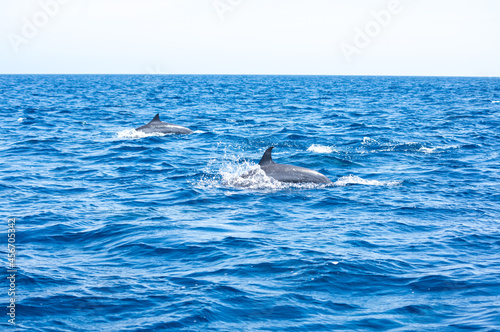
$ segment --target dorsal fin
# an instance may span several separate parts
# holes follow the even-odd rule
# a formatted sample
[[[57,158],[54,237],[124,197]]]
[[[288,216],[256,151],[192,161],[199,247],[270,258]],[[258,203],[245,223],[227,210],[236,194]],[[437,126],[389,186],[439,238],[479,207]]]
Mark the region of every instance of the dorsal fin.
[[[159,113],[153,118],[154,119],[149,122],[157,122],[157,121],[161,122],[161,121],[159,117]]]
[[[259,162],[259,165],[262,166],[269,164],[270,164],[274,163],[272,159],[271,152],[273,148],[273,146],[270,146],[265,152],[263,156]]]

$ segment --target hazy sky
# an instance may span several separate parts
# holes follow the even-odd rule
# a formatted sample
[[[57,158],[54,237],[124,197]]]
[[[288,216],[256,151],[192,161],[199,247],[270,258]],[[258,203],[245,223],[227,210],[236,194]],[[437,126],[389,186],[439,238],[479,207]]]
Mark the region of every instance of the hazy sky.
[[[500,76],[500,0],[247,0],[0,0],[0,73],[37,73],[234,74],[305,74],[350,75]]]

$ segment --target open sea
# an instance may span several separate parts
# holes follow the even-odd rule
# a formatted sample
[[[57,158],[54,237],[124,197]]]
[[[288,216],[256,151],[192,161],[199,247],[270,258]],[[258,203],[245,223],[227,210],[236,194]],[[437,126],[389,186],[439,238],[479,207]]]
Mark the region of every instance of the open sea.
[[[2,287],[0,327],[4,331],[500,331],[500,78],[277,76],[87,75],[4,75],[0,77],[0,185]],[[284,184],[262,175],[244,179],[238,176],[254,169],[268,146],[274,146],[273,160],[317,170],[333,181],[332,185]],[[143,134],[134,130],[150,121],[159,112],[161,120],[193,129],[190,135]],[[9,295],[8,218],[15,218],[15,296]],[[9,323],[9,302],[15,298],[15,326]]]

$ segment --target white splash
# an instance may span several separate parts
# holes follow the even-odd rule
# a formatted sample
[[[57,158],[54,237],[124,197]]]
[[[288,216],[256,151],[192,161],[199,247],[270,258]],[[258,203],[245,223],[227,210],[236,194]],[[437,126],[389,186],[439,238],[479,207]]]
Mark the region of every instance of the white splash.
[[[17,121],[19,122],[23,122],[26,118],[24,118],[20,117]]]
[[[423,147],[421,147],[418,151],[418,152],[422,152],[426,154],[439,153],[443,152],[447,150],[456,149],[460,148],[460,146],[458,145],[451,145],[447,146],[439,146],[431,148]]]
[[[423,147],[419,149],[418,152],[422,152],[428,154],[434,153],[436,151],[437,147],[433,148],[432,148]]]
[[[116,137],[120,139],[134,139],[143,138],[148,136],[152,136],[154,135],[143,133],[145,132],[137,131],[134,129],[127,129],[116,133]]]
[[[243,160],[237,160],[225,162],[217,169],[215,163],[215,159],[206,166],[208,167],[204,170],[206,174],[195,186],[203,188],[221,188],[228,187],[257,190],[272,190],[272,191],[292,188],[301,189],[308,189],[323,188],[329,186],[325,184],[305,183],[296,184],[294,183],[286,183],[278,181],[266,175],[259,165],[254,163]]]
[[[500,101],[490,101],[493,103],[500,103]]]
[[[121,139],[138,139],[146,137],[155,136],[156,136],[177,135],[174,133],[146,133],[141,131],[137,131],[134,129],[127,129],[120,131],[115,134],[116,138]],[[197,130],[192,133],[197,134],[205,133],[206,132],[199,130]]]
[[[381,186],[393,186],[400,185],[402,181],[387,181],[367,180],[362,178],[354,175],[347,175],[349,176],[344,176],[338,179],[334,184],[334,186],[360,185]]]
[[[334,152],[338,152],[336,149],[330,146],[326,146],[317,144],[313,144],[306,150],[309,152],[318,153],[329,154]]]
[[[362,145],[369,145],[378,144],[380,143],[376,140],[369,137],[364,137],[362,143]]]

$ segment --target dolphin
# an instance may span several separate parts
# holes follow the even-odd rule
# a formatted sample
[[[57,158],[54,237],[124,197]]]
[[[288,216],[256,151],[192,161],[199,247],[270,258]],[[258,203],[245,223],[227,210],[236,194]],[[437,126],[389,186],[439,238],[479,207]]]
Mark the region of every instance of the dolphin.
[[[270,177],[282,182],[299,183],[311,183],[328,184],[332,182],[324,175],[314,170],[296,166],[275,163],[272,159],[271,152],[274,147],[270,146],[265,152],[259,163],[260,168]],[[247,177],[252,174],[248,173],[242,177]]]
[[[189,134],[194,132],[187,128],[177,125],[164,122],[161,121],[158,113],[149,123],[140,127],[135,130],[140,131],[147,133],[162,133],[167,134],[171,133],[176,134]]]

